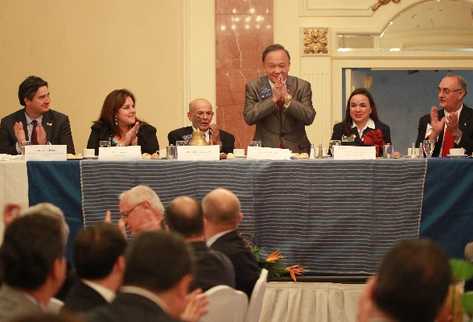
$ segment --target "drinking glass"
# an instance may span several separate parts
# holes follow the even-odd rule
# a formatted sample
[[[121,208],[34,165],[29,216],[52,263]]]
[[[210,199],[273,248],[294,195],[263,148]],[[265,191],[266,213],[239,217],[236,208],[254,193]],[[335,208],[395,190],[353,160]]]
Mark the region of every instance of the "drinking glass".
[[[250,142],[248,146],[262,147],[262,142],[259,140],[254,140],[250,141]]]
[[[334,152],[334,150],[333,146],[337,145],[341,145],[341,140],[330,140],[329,143],[329,151],[332,156],[333,156]]]
[[[28,141],[25,141],[23,145],[20,145],[21,154],[24,155],[25,153],[25,146],[27,145],[31,145],[31,142],[27,140]]]
[[[425,155],[427,158],[431,158],[435,147],[435,142],[432,140],[424,140],[423,143],[423,151]]]
[[[168,146],[167,146],[166,150],[167,154],[167,159],[170,160],[175,160],[177,157],[177,150],[176,146],[172,145]]]
[[[111,144],[110,140],[100,140],[99,143],[99,147],[110,147],[111,145]]]
[[[177,141],[176,142],[176,146],[185,146],[187,145],[187,141],[183,140],[179,140]]]
[[[392,156],[393,150],[394,152],[393,145],[391,144],[385,144],[383,147],[383,158],[385,158],[390,159]]]

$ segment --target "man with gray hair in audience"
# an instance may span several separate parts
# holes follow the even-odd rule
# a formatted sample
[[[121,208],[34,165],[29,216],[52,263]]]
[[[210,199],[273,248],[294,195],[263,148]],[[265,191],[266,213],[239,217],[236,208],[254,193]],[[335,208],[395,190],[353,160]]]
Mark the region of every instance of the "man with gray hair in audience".
[[[62,210],[50,204],[40,204],[28,209],[23,215],[16,219],[6,228],[4,242],[0,249],[0,266],[3,284],[0,290],[0,321],[7,321],[26,314],[44,311],[49,309],[51,300],[63,284],[66,272],[66,261],[64,256],[68,230],[63,219]]]
[[[120,220],[130,231],[133,236],[143,231],[158,230],[162,228],[162,221],[164,217],[164,208],[159,197],[154,190],[147,186],[143,185],[138,185],[120,194],[119,198]]]
[[[222,188],[217,188],[206,195],[202,201],[202,205],[204,217],[204,231],[208,246],[212,249],[218,250],[228,256],[234,266],[236,282],[236,289],[241,290],[250,297],[254,286],[260,274],[260,270],[255,257],[252,253],[247,244],[240,235],[237,229],[243,217],[240,208],[240,202],[237,196],[229,190]]]

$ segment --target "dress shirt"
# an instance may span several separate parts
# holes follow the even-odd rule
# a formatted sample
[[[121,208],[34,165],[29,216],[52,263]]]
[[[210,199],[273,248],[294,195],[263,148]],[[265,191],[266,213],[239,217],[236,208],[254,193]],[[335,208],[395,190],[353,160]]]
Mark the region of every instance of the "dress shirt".
[[[83,279],[82,282],[90,287],[99,293],[108,303],[112,302],[115,297],[115,292],[97,283],[87,280]]]
[[[356,125],[354,121],[352,124],[352,128],[356,128],[358,132],[360,139],[362,139],[363,132],[368,128],[373,129],[373,130],[377,128],[376,127],[374,122],[370,117],[365,125],[362,129],[358,129],[357,125]]]
[[[206,243],[209,248],[216,240],[222,236],[235,230],[236,229],[229,229],[231,230],[226,230],[217,234],[214,235],[208,239],[207,239]]]

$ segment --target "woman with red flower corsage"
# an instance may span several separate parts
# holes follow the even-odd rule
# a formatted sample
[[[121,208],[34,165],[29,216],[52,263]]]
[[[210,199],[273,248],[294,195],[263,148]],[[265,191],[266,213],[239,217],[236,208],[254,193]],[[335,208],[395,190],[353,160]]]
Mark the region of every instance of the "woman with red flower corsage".
[[[377,112],[376,105],[372,96],[368,90],[364,88],[358,88],[352,92],[348,100],[344,120],[333,127],[332,140],[341,140],[343,145],[342,137],[354,138],[352,144],[361,146],[366,145],[373,145],[377,147],[377,154],[379,157],[382,153],[384,144],[391,143],[390,128],[379,120]]]

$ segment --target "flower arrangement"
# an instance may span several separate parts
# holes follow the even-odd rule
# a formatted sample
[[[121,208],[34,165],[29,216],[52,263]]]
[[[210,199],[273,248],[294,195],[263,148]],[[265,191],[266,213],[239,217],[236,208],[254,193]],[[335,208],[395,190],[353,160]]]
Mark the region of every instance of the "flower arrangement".
[[[460,289],[454,285],[450,286],[449,303],[450,313],[452,318],[451,321],[455,322],[459,321],[463,321],[463,312],[468,316],[468,321],[473,321],[473,291],[466,292],[461,294],[464,285],[460,284]],[[455,283],[468,280],[473,277],[473,264],[467,261],[458,259],[450,259],[450,265],[454,282]]]
[[[362,138],[361,139],[364,145],[371,146],[375,146],[376,148],[376,153],[378,157],[382,156],[383,152],[384,141],[384,137],[383,132],[379,129],[375,129],[373,130],[365,131]]]
[[[251,250],[254,255],[255,256],[259,266],[268,270],[269,278],[277,278],[288,274],[295,283],[297,281],[297,277],[303,274],[304,270],[302,266],[298,265],[285,266],[281,261],[283,257],[279,250],[275,250],[265,257],[261,252],[261,248],[255,245],[250,245]]]

